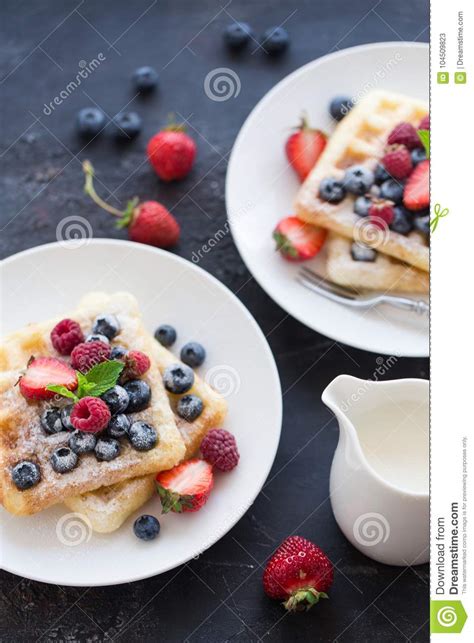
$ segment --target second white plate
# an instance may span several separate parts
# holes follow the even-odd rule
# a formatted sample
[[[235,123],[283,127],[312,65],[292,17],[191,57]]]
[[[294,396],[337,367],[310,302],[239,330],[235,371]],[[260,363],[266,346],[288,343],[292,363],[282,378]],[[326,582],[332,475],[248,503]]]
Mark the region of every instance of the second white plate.
[[[257,281],[278,304],[294,317],[311,328],[329,337],[355,347],[379,353],[406,356],[427,356],[429,352],[428,320],[385,306],[365,312],[353,310],[311,293],[297,283],[295,277],[299,267],[283,260],[274,250],[272,231],[280,219],[293,213],[293,203],[299,184],[285,157],[284,145],[292,126],[297,124],[304,109],[312,126],[330,132],[333,128],[326,109],[332,97],[343,94],[360,97],[372,89],[381,88],[401,92],[414,97],[427,99],[429,94],[429,61],[428,44],[399,42],[365,45],[341,51],[313,61],[282,80],[257,105],[246,120],[234,145],[227,174],[226,191],[227,208],[233,236],[242,258]],[[317,258],[305,265],[317,268],[322,258]]]

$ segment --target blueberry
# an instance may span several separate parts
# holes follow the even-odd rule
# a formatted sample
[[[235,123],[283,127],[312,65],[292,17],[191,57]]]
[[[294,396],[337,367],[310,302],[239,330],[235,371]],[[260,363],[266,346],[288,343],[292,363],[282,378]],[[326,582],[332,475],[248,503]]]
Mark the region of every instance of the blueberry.
[[[413,228],[413,219],[410,213],[402,206],[394,206],[394,217],[392,222],[389,226],[392,231],[405,235],[409,233]]]
[[[183,346],[180,353],[180,359],[186,364],[194,368],[199,367],[204,361],[206,356],[206,352],[203,346],[197,342],[189,342]]]
[[[41,480],[41,473],[39,467],[36,463],[26,460],[18,463],[13,467],[11,475],[15,486],[20,490],[26,490],[36,485]]]
[[[70,416],[73,406],[73,404],[69,404],[62,408],[61,413],[61,419],[63,426],[66,430],[73,431],[75,430],[75,428],[72,424],[70,420]]]
[[[118,414],[111,418],[107,428],[107,433],[112,437],[117,439],[124,436],[127,432],[130,426],[130,421],[127,415],[123,414]]]
[[[411,155],[412,164],[415,166],[427,158],[425,149],[423,148],[416,148],[412,150]]]
[[[128,352],[128,350],[124,347],[120,345],[117,345],[112,347],[111,353],[110,355],[110,359],[115,359],[119,360],[124,357],[125,357]]]
[[[71,471],[77,466],[78,462],[78,456],[71,448],[63,446],[64,447],[60,447],[54,451],[51,457],[51,463],[52,467],[55,472],[63,474]]]
[[[194,385],[194,372],[188,366],[179,364],[173,364],[166,368],[163,375],[163,381],[166,389],[170,392],[176,394],[186,393]]]
[[[151,390],[148,384],[143,380],[138,379],[136,380],[132,380],[124,384],[124,388],[129,396],[129,403],[126,410],[127,413],[132,413],[142,411],[148,407],[151,397]]]
[[[93,333],[103,334],[110,340],[114,339],[115,336],[120,332],[121,328],[117,318],[113,315],[101,315],[96,318],[94,322],[93,329]]]
[[[349,113],[353,106],[353,101],[351,97],[347,96],[335,96],[331,101],[329,105],[329,112],[332,118],[339,122]]]
[[[135,112],[121,112],[114,117],[112,121],[116,138],[121,139],[128,140],[135,137],[140,133],[142,126],[142,118]]]
[[[346,170],[343,181],[345,189],[349,192],[356,195],[362,195],[368,192],[374,182],[374,175],[371,170],[362,165],[354,165]]]
[[[360,196],[354,201],[353,211],[358,215],[363,217],[368,216],[370,208],[372,204],[372,200],[366,196]]]
[[[225,44],[232,49],[241,49],[248,43],[253,36],[253,32],[248,24],[244,22],[234,22],[226,27],[223,34]]]
[[[429,214],[424,216],[416,216],[413,221],[415,229],[419,231],[428,236],[429,236],[430,232],[430,218]]]
[[[77,127],[80,134],[85,137],[94,137],[105,127],[105,115],[100,109],[93,107],[88,108],[84,108],[79,111],[77,117]]]
[[[110,389],[100,396],[103,401],[107,404],[112,415],[115,415],[124,412],[127,408],[130,400],[128,392],[121,385],[116,385]]]
[[[130,427],[128,431],[128,436],[131,443],[134,448],[139,451],[147,451],[155,447],[158,441],[158,437],[156,429],[151,425],[142,421],[135,421]]]
[[[381,191],[380,186],[374,183],[370,189],[369,192],[370,195],[379,199]]]
[[[167,324],[163,324],[157,328],[154,335],[156,340],[165,347],[169,347],[173,345],[176,340],[177,336],[176,330],[171,326]]]
[[[41,425],[45,432],[49,434],[53,434],[61,432],[64,428],[61,419],[61,410],[57,408],[48,408],[41,414],[40,421]]]
[[[138,538],[147,541],[154,540],[160,531],[160,524],[158,520],[153,516],[149,515],[143,515],[135,520],[133,527],[134,533]]]
[[[281,26],[268,28],[263,34],[261,44],[265,51],[270,54],[278,54],[283,52],[289,45],[290,41],[288,32]]]
[[[70,437],[68,443],[70,448],[74,453],[78,455],[94,451],[96,444],[97,440],[96,436],[92,433],[88,433],[76,430]]]
[[[376,184],[380,184],[379,185],[392,178],[383,165],[379,163],[376,167],[374,172],[374,176]]]
[[[108,438],[99,438],[94,449],[97,461],[110,461],[116,458],[120,453],[121,449],[120,444],[116,439]]]
[[[390,200],[397,204],[401,203],[403,199],[404,185],[395,179],[389,179],[382,183],[380,187],[380,194],[381,198]]]
[[[98,333],[93,333],[86,336],[85,341],[86,342],[100,341],[106,343],[104,344],[109,344],[109,338],[106,336],[102,334]]]
[[[319,197],[323,200],[334,204],[338,203],[344,199],[346,195],[346,191],[342,181],[331,177],[327,177],[321,180],[319,188]]]
[[[197,396],[192,394],[188,394],[183,396],[178,402],[177,407],[177,412],[179,416],[189,422],[191,422],[198,418],[201,414],[203,410],[203,404],[202,399]]]
[[[410,211],[412,215],[413,215],[416,217],[422,217],[426,216],[430,214],[430,208],[428,207],[423,209],[414,211]]]
[[[137,90],[141,92],[148,92],[154,89],[158,82],[158,74],[154,68],[150,66],[143,66],[136,69],[133,75],[133,82]]]
[[[351,254],[354,261],[374,262],[377,255],[377,251],[372,248],[359,243],[354,242],[351,247]]]

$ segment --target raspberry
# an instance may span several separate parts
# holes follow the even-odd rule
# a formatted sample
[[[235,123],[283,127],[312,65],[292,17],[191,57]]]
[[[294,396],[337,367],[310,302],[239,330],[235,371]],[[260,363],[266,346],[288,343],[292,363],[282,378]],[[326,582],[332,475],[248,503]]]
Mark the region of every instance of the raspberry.
[[[111,351],[110,346],[100,341],[79,343],[73,350],[71,354],[71,364],[73,368],[83,373],[87,372],[94,366],[109,359]]]
[[[387,141],[389,145],[396,144],[405,145],[409,150],[423,146],[419,138],[416,129],[410,124],[405,122],[397,125],[390,134]]]
[[[372,224],[384,230],[392,223],[394,216],[394,209],[393,204],[389,201],[379,201],[373,203],[369,209],[369,219]]]
[[[140,377],[149,370],[151,363],[147,355],[140,351],[136,350],[132,350],[127,353],[123,359],[125,366],[121,378],[123,381],[131,379],[135,379]]]
[[[53,347],[62,355],[70,355],[75,346],[84,341],[84,335],[78,323],[70,319],[63,319],[52,329],[50,337]]]
[[[71,422],[75,428],[81,431],[89,433],[94,433],[102,431],[108,424],[111,418],[111,413],[106,403],[101,399],[94,397],[84,397],[77,402],[73,407],[70,417]]]
[[[430,116],[428,115],[426,115],[421,121],[419,125],[418,124],[418,129],[429,130],[430,130]]]
[[[231,433],[223,429],[213,429],[207,433],[202,442],[200,448],[203,458],[209,463],[213,465],[218,469],[222,471],[228,471],[237,466],[240,457],[235,438]]]
[[[413,166],[410,154],[406,147],[399,145],[395,145],[388,148],[388,150],[382,160],[382,164],[387,172],[395,179],[404,179],[411,173]]]

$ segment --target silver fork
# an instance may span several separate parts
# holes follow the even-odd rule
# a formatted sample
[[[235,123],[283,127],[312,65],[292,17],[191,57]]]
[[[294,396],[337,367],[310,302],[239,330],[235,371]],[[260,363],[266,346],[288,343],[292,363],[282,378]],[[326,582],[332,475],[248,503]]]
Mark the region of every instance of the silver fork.
[[[305,287],[314,292],[330,300],[352,307],[360,309],[366,309],[371,308],[380,304],[387,304],[395,307],[414,312],[420,315],[429,314],[429,305],[421,300],[413,300],[405,297],[383,294],[361,294],[354,290],[334,283],[322,277],[307,267],[303,267],[299,272],[296,279]]]

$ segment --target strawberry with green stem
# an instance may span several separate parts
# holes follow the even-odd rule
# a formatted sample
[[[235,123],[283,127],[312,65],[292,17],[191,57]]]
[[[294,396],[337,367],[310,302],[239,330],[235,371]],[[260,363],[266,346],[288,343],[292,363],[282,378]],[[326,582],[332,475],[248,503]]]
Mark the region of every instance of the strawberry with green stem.
[[[128,202],[126,208],[122,211],[110,205],[97,194],[93,183],[94,169],[91,163],[87,160],[82,163],[85,176],[84,190],[99,207],[118,218],[117,227],[121,228],[128,227],[128,237],[133,241],[143,243],[161,248],[168,248],[175,245],[178,241],[180,233],[179,224],[173,216],[163,205],[156,201],[147,201],[139,202],[138,196]]]

